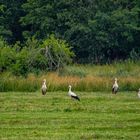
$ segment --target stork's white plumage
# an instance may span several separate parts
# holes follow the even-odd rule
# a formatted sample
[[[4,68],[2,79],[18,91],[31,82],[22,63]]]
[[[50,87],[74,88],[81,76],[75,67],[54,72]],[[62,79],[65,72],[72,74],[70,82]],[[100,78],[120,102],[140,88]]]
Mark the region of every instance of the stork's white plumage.
[[[116,94],[118,91],[119,85],[118,87],[117,78],[115,78],[115,81],[112,88],[112,93]]]
[[[47,90],[46,81],[46,79],[44,79],[43,82],[41,90],[42,90],[42,95],[45,95]]]
[[[140,99],[140,89],[139,87],[138,96]]]
[[[71,91],[71,85],[69,85],[69,89],[68,94],[70,97],[79,101],[80,101],[80,99],[75,93]]]

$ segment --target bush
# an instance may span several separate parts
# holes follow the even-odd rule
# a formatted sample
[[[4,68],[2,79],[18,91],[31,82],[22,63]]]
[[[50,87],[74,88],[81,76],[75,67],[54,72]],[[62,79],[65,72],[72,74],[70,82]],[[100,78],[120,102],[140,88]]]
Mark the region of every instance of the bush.
[[[7,71],[5,70],[10,70],[13,63],[15,63],[16,59],[16,53],[14,49],[9,46],[8,45],[4,40],[0,39],[0,72]]]
[[[17,42],[14,46],[8,46],[2,39],[0,42],[1,47],[0,48],[1,53],[0,58],[0,70],[1,72],[6,71],[10,71],[15,75],[22,75],[27,76],[27,74],[31,72],[33,73],[37,73],[37,74],[42,71],[47,71],[56,70],[63,67],[66,64],[71,62],[72,61],[71,57],[74,55],[73,52],[71,52],[68,44],[63,40],[57,39],[52,35],[51,34],[50,38],[46,39],[42,44],[37,40],[33,37],[28,39],[25,43],[24,46],[19,43],[21,42]]]
[[[28,66],[27,61],[28,53],[29,53],[26,49],[22,49],[20,52],[16,53],[16,61],[17,62],[13,63],[12,68],[12,73],[15,75],[24,75],[25,76],[28,72]]]
[[[49,38],[44,41],[42,47],[42,51],[43,51],[45,56],[48,60],[48,66],[49,70],[56,70],[61,68],[65,65],[69,63],[71,63],[72,59],[71,59],[74,55],[75,54],[71,51],[69,50],[71,49],[67,42],[66,41],[55,38],[54,34],[53,36],[52,34]]]

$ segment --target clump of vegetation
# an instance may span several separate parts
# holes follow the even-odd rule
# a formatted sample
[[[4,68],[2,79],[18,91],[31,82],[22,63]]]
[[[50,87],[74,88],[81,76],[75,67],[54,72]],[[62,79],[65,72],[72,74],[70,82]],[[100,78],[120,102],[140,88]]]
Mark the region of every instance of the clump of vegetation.
[[[60,72],[59,70],[59,75],[62,76],[77,76],[81,78],[84,77],[86,77],[88,73],[87,74],[86,65],[85,67],[81,65],[74,65],[72,66],[66,66],[62,69],[61,70]]]
[[[100,66],[100,65],[96,66],[86,65],[82,65],[66,66],[65,68],[58,72],[53,72],[43,73],[38,75],[32,74],[28,74],[26,78],[21,76],[15,76],[8,74],[10,73],[5,73],[1,74],[0,83],[0,91],[35,91],[40,89],[42,81],[44,78],[48,81],[46,82],[48,89],[48,91],[67,91],[68,89],[68,85],[71,84],[74,90],[81,91],[111,91],[112,85],[114,81],[114,77],[118,77],[119,91],[125,91],[123,90],[132,91],[136,91],[140,86],[140,75],[139,70],[140,72],[140,67],[139,62],[137,63],[130,63],[132,64],[128,63],[118,63],[110,65],[104,65]],[[129,68],[129,71],[126,70]],[[128,64],[129,66],[126,65]],[[78,73],[81,72],[80,74]]]
[[[74,55],[74,53],[70,50],[71,48],[67,42],[66,41],[55,38],[55,36],[54,35],[50,35],[50,37],[48,39],[44,40],[42,46],[42,50],[44,53],[45,57],[48,61],[47,65],[48,63],[47,69],[53,71],[51,70],[56,70],[62,68],[67,64],[72,62],[72,59],[71,59]]]
[[[34,38],[29,38],[23,46],[18,42],[13,46],[11,46],[7,44],[2,40],[0,40],[0,54],[1,52],[0,59],[0,72],[3,72],[7,71],[11,72],[15,75],[22,75],[27,76],[29,72],[30,73],[37,73],[37,74],[43,71],[50,71],[60,69],[64,67],[66,63],[67,64],[68,64],[73,60],[71,59],[74,55],[74,54],[70,49],[69,45],[63,40],[55,38],[55,36],[51,34],[50,38],[47,39],[42,42],[44,43],[41,43]]]

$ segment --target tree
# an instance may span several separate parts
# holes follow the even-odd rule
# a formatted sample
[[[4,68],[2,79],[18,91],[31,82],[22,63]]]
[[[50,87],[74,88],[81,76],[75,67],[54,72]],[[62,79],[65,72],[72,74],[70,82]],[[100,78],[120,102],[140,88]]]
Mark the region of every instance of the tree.
[[[29,33],[41,39],[45,38],[49,36],[49,34],[54,33],[58,37],[60,37],[68,41],[74,47],[74,51],[76,55],[76,61],[80,62],[97,63],[102,63],[109,62],[116,59],[125,59],[129,58],[130,54],[133,49],[138,52],[140,41],[138,40],[140,33],[139,28],[140,3],[136,0],[120,0],[116,1],[102,0],[100,2],[97,0],[93,1],[89,0],[80,0],[82,1],[74,0],[60,0],[56,1],[46,0],[47,1],[40,0],[36,1],[32,0],[24,4],[23,7],[27,13],[21,20],[23,24],[27,26],[27,25],[31,27]]]
[[[15,50],[9,46],[6,42],[6,41],[3,40],[5,39],[0,38],[0,72],[7,71],[7,70],[11,70],[12,64],[15,63],[16,59],[15,57],[16,55]]]
[[[7,40],[10,44],[19,40],[22,42],[27,40],[33,36],[39,41],[45,40],[47,38],[53,33],[56,37],[67,41],[73,47],[72,49],[76,56],[75,62],[86,63],[105,63],[110,62],[113,60],[121,60],[128,59],[133,54],[140,55],[140,39],[140,2],[137,0],[115,0],[117,1],[109,0],[56,0],[25,0],[21,1],[17,0],[2,0],[0,7],[0,35]]]
[[[74,54],[71,50],[70,52],[70,47],[66,41],[59,39],[55,38],[54,34],[53,36],[52,34],[49,38],[43,41],[42,50],[45,56],[48,61],[48,70],[56,70],[61,68],[64,67],[65,64],[71,63],[72,59],[70,58],[74,56]]]
[[[1,14],[0,19],[0,36],[4,37],[2,38],[7,38],[8,41],[8,37],[9,39],[12,35],[12,32],[8,29],[6,21],[4,14],[6,7],[6,6],[1,4],[0,7],[0,16]]]
[[[21,7],[22,4],[26,2],[26,0],[21,0],[23,1],[17,0],[1,0],[0,5],[1,8],[0,13],[0,36],[1,36],[7,41],[11,44],[16,42],[17,41],[21,41],[23,40],[22,35],[23,28],[22,27],[19,21],[20,17],[23,16],[24,16],[24,12],[22,8]]]

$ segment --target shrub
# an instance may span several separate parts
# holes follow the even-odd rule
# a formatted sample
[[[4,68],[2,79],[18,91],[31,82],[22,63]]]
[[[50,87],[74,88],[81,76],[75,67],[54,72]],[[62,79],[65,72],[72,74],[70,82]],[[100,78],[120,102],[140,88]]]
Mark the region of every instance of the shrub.
[[[16,53],[16,61],[17,62],[13,63],[12,68],[12,73],[15,75],[24,75],[25,76],[28,72],[28,66],[27,61],[28,53],[29,53],[26,49],[22,49],[20,52]]]
[[[11,67],[14,62],[15,64],[16,56],[15,58],[16,54],[16,53],[14,49],[12,48],[10,47],[12,46],[8,46],[4,40],[0,39],[0,72],[7,71],[5,70],[10,70]]]
[[[55,38],[54,34],[53,36],[52,34],[48,39],[44,40],[42,47],[42,50],[45,56],[48,60],[48,66],[49,70],[56,70],[61,68],[65,66],[64,65],[69,63],[73,60],[71,59],[74,55],[75,54],[71,51],[69,50],[71,49],[67,42],[66,41],[59,39]]]
[[[56,70],[63,67],[66,64],[71,62],[72,61],[71,57],[74,56],[73,52],[71,52],[69,46],[64,40],[56,39],[53,34],[52,36],[51,34],[50,38],[46,39],[42,44],[37,40],[33,37],[28,39],[25,43],[24,46],[19,43],[21,42],[17,42],[14,46],[8,46],[5,42],[0,40],[0,45],[3,47],[0,47],[1,54],[0,57],[0,71],[10,71],[15,75],[22,75],[27,76],[28,73],[32,72],[37,74],[42,71],[47,71]]]

